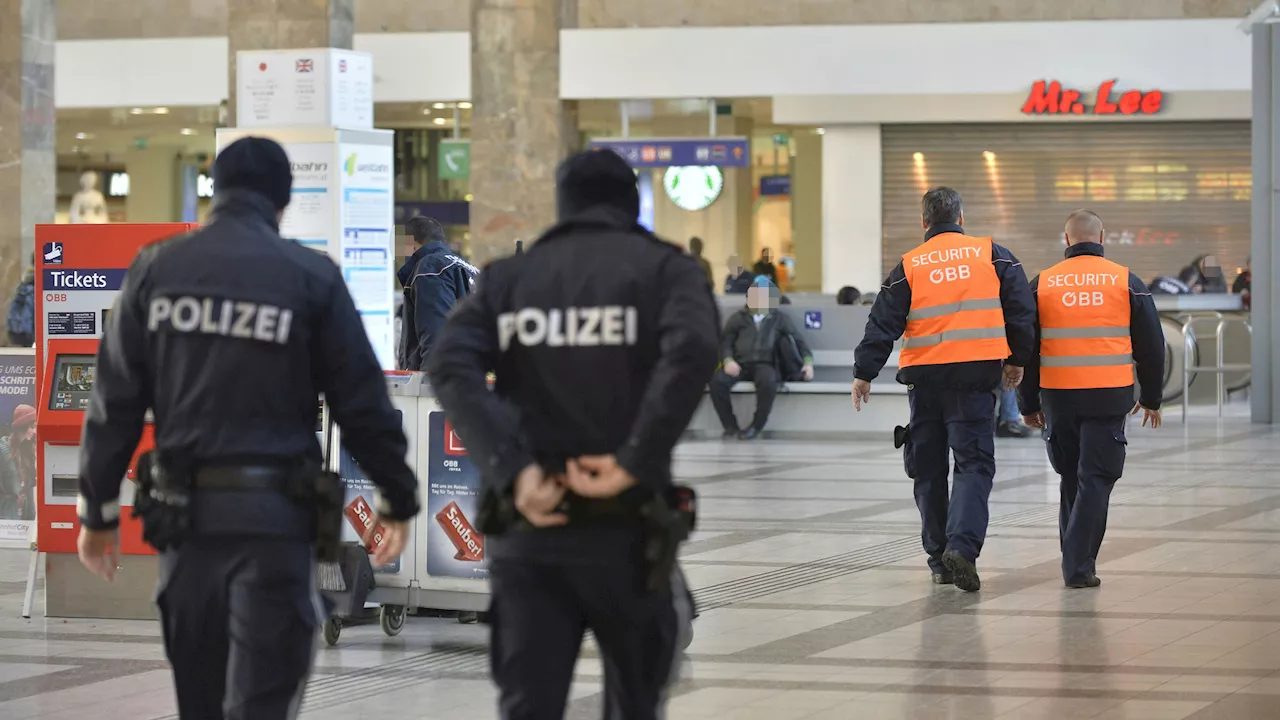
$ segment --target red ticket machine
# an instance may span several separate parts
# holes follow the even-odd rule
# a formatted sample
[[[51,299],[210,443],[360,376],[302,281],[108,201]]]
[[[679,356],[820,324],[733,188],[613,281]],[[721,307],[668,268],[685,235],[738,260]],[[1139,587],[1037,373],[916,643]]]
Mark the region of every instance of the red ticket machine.
[[[120,224],[116,225],[44,225],[36,227],[36,363],[38,402],[36,468],[40,484],[37,500],[37,546],[46,558],[46,615],[54,617],[142,618],[154,616],[151,599],[156,571],[154,553],[142,540],[140,525],[130,517],[134,484],[121,480],[120,576],[110,586],[79,567],[77,554],[80,440],[86,411],[96,378],[98,344],[128,269],[142,246],[195,229],[189,224]],[[152,428],[148,421],[134,459],[153,444]],[[135,474],[132,464],[128,476]]]
[[[37,433],[37,471],[45,482],[38,514],[37,545],[44,553],[77,553],[78,518],[76,504],[79,493],[79,448],[86,410],[96,377],[98,340],[52,340],[48,343],[39,394]],[[148,555],[155,551],[142,541],[140,524],[128,514],[133,500],[133,483],[123,483],[121,496],[120,550],[122,554]],[[135,478],[137,456],[155,446],[152,426],[148,421],[127,475],[129,481]]]

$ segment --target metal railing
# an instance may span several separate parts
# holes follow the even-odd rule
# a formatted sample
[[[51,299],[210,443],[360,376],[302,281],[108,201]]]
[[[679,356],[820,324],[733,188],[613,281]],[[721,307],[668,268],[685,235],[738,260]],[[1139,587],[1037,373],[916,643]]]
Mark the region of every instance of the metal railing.
[[[1224,374],[1234,372],[1252,372],[1251,363],[1241,363],[1227,364],[1225,360],[1225,328],[1233,323],[1239,323],[1243,325],[1252,339],[1252,328],[1247,316],[1227,317],[1220,312],[1213,311],[1208,313],[1180,316],[1186,318],[1182,330],[1184,359],[1183,371],[1182,418],[1186,422],[1190,400],[1190,387],[1192,375],[1200,372],[1216,375],[1216,406],[1218,417],[1222,417],[1227,393]],[[1215,349],[1215,365],[1192,365],[1192,358],[1200,355],[1195,351],[1198,341],[1195,336],[1193,327],[1197,320],[1217,320],[1214,333]]]

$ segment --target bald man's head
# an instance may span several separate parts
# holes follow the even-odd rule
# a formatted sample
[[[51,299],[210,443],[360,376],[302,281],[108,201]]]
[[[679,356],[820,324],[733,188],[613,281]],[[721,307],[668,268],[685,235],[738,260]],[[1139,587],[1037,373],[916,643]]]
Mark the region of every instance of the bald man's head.
[[[1101,219],[1097,214],[1089,210],[1082,209],[1074,212],[1068,217],[1064,230],[1068,244],[1072,245],[1085,242],[1091,242],[1102,243],[1104,227]]]

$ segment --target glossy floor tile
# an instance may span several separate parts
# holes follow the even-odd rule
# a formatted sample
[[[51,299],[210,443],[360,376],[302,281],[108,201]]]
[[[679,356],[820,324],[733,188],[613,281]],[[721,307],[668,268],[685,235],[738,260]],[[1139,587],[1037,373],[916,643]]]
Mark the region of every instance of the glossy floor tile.
[[[1072,591],[1061,586],[1057,534],[1058,486],[1039,440],[1000,440],[989,536],[980,563],[984,589],[975,595],[932,585],[919,544],[918,516],[899,455],[885,442],[696,442],[681,446],[675,471],[701,494],[702,528],[684,552],[684,567],[703,609],[679,684],[672,692],[669,718],[746,720],[959,719],[1251,720],[1280,717],[1280,429],[1196,417],[1187,428],[1174,423],[1156,432],[1131,426],[1126,475],[1115,488],[1108,534],[1099,563],[1102,588]],[[19,619],[27,552],[0,550],[0,719],[139,720],[173,716],[172,685],[155,623]],[[402,636],[386,639],[375,625],[347,628],[337,647],[320,650],[302,717],[341,720],[394,717],[482,720],[498,716],[485,658],[486,629],[442,619],[411,618]],[[571,719],[600,717],[601,664],[587,642],[571,694]]]

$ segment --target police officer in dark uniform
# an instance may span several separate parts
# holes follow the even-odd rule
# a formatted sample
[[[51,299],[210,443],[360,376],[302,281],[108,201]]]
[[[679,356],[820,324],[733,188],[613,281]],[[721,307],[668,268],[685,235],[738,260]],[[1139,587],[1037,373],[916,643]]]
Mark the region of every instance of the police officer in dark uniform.
[[[314,582],[317,505],[306,496],[320,481],[321,452],[316,437],[317,398],[322,394],[342,432],[343,443],[381,492],[376,509],[387,532],[374,563],[384,563],[403,551],[410,519],[418,512],[417,480],[405,462],[407,442],[386,391],[384,378],[340,271],[327,257],[279,237],[278,226],[291,194],[292,177],[286,152],[270,139],[244,138],[223,149],[212,169],[216,192],[211,223],[199,231],[144,248],[133,262],[108,322],[99,349],[97,376],[83,434],[80,470],[80,556],[87,569],[113,580],[121,483],[139,441],[148,409],[154,413],[157,454],[139,472],[158,488],[135,498],[135,509],[151,508],[143,518],[146,535],[162,550],[157,601],[183,719],[268,720],[295,716],[311,664],[315,635],[321,621]]]
[[[437,396],[483,473],[480,529],[487,534],[492,600],[492,667],[504,720],[561,719],[585,629],[591,628],[604,657],[609,718],[651,720],[658,717],[682,647],[677,637],[690,620],[690,599],[674,560],[679,533],[669,525],[672,451],[692,416],[717,363],[718,312],[700,266],[676,246],[664,244],[638,225],[639,201],[634,172],[618,155],[604,150],[574,155],[560,167],[557,193],[559,222],[523,254],[493,263],[479,278],[476,292],[453,312],[427,362]],[[485,386],[489,370],[497,375],[493,392]]]
[[[985,540],[989,516],[988,502],[995,473],[994,443],[995,389],[1013,390],[1021,380],[1034,338],[1035,306],[1021,263],[1007,250],[988,238],[965,234],[961,195],[952,188],[938,187],[922,197],[923,243],[908,253],[890,273],[871,310],[863,338],[855,352],[854,404],[857,409],[870,397],[871,382],[884,367],[899,337],[903,337],[897,379],[907,385],[911,416],[903,454],[922,519],[922,538],[935,584],[952,584],[969,593],[981,589],[976,563]],[[954,461],[953,488],[948,492],[949,452]]]
[[[1068,246],[1063,261],[1039,274],[1031,283],[1039,308],[1035,351],[1020,390],[1020,405],[1028,426],[1044,429],[1050,465],[1060,474],[1060,538],[1064,584],[1075,589],[1099,587],[1095,564],[1104,538],[1111,491],[1123,472],[1127,447],[1126,416],[1143,411],[1143,425],[1159,426],[1165,363],[1165,339],[1153,297],[1143,282],[1127,268],[1104,258],[1105,232],[1101,218],[1090,210],[1078,210],[1068,217],[1064,234]],[[1135,370],[1140,389],[1139,404],[1134,404]]]

